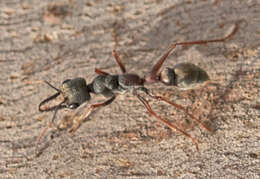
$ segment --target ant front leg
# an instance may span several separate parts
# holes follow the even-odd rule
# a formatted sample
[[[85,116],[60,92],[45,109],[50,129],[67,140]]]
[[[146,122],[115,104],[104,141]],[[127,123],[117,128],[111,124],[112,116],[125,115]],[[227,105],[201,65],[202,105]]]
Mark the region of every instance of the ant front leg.
[[[68,131],[70,133],[71,133],[75,132],[83,121],[86,120],[93,110],[97,108],[105,106],[110,104],[115,100],[116,96],[113,96],[113,97],[102,103],[92,104],[88,109],[78,116],[74,117],[76,122],[75,123]]]
[[[67,101],[65,100],[64,99],[61,103],[53,108],[55,110],[54,113],[54,114],[51,120],[48,124],[42,131],[40,135],[38,137],[36,145],[36,154],[38,151],[38,145],[40,144],[41,140],[45,135],[47,131],[53,124],[56,117],[56,115],[58,111],[59,110],[66,107],[67,106],[62,105]],[[41,104],[45,103],[43,102],[38,106],[41,106]],[[49,97],[48,99],[50,99]],[[47,109],[46,111],[48,111]],[[40,107],[39,108],[40,110]]]
[[[166,59],[174,48],[177,46],[193,45],[198,44],[203,44],[212,43],[223,42],[230,38],[236,33],[238,29],[238,25],[236,23],[235,26],[231,33],[228,35],[222,38],[209,40],[189,41],[191,42],[181,42],[172,44],[169,48],[164,54],[152,68],[152,69],[145,77],[145,81],[148,83],[152,83],[156,82],[160,80],[158,76],[158,72],[165,61]]]

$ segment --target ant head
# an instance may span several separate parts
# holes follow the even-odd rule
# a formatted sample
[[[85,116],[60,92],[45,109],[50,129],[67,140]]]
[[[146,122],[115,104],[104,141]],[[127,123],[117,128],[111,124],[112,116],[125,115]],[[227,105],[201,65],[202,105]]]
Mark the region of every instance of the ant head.
[[[61,89],[59,89],[50,84],[49,82],[45,81],[45,83],[49,85],[52,88],[58,92],[42,101],[39,105],[39,111],[43,112],[57,110],[64,108],[76,109],[74,108],[76,108],[86,101],[90,99],[90,96],[88,87],[87,87],[85,79],[81,78],[76,78],[72,79],[68,79],[64,81],[63,81]],[[61,93],[64,99],[63,102],[62,102],[58,105],[46,108],[41,107],[48,102],[58,97]]]
[[[61,90],[63,96],[65,100],[66,98],[67,107],[71,109],[75,109],[76,108],[86,101],[90,100],[90,97],[89,90],[86,83],[85,79],[81,78],[75,78],[73,79],[68,79],[64,81],[63,81]]]
[[[72,79],[68,79],[64,81],[63,81],[61,89],[59,89],[50,84],[49,82],[45,81],[45,83],[49,85],[52,88],[57,91],[55,94],[49,97],[42,101],[39,105],[39,111],[43,112],[54,111],[54,113],[51,121],[49,124],[43,131],[39,137],[37,143],[39,144],[41,139],[44,135],[49,126],[53,123],[56,117],[57,112],[61,109],[66,108],[74,109],[76,108],[86,101],[90,99],[90,96],[88,87],[87,87],[85,79],[81,78],[76,78]],[[64,100],[57,105],[51,107],[43,108],[42,106],[52,100],[57,98],[60,94],[63,96]]]

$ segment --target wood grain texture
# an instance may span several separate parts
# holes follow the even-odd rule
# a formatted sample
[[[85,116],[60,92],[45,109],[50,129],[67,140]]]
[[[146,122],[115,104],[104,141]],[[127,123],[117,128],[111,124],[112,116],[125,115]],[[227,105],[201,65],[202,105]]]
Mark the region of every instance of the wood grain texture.
[[[216,0],[205,1],[175,0],[120,1],[100,0],[94,1],[72,0],[65,1],[17,0],[0,0],[0,112],[0,178],[82,178],[122,178],[127,176],[135,178],[154,178],[161,176],[168,178],[259,178],[260,154],[260,111],[257,107],[260,103],[260,30],[260,5],[258,0],[236,0],[232,1]],[[178,47],[168,58],[164,66],[172,67],[176,64],[182,62],[194,63],[207,71],[213,83],[207,87],[193,91],[182,91],[159,84],[149,86],[154,92],[167,97],[177,103],[188,107],[189,112],[215,127],[215,132],[211,134],[193,122],[181,112],[163,103],[148,98],[153,108],[172,122],[184,128],[199,141],[200,153],[197,152],[192,142],[184,136],[165,127],[148,115],[141,103],[131,95],[119,96],[112,104],[97,111],[71,136],[64,130],[58,130],[54,127],[47,133],[40,146],[42,153],[36,158],[34,154],[36,141],[41,131],[51,118],[52,113],[39,113],[38,103],[55,92],[41,81],[46,80],[58,87],[67,78],[84,77],[89,83],[95,76],[95,67],[110,73],[120,73],[120,69],[113,58],[112,50],[116,49],[129,72],[137,72],[141,77],[147,73],[171,43],[176,42],[218,38],[227,35],[232,29],[235,23],[239,24],[238,32],[229,40],[225,42],[198,46]],[[66,117],[72,113],[69,109],[58,113],[56,124],[65,127],[71,123]],[[104,97],[94,96],[91,103],[104,101]]]

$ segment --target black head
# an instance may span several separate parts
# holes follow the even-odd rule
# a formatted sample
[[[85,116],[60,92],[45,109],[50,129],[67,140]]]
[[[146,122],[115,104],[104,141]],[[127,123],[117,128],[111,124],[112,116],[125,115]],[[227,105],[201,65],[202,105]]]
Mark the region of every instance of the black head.
[[[90,100],[90,96],[89,92],[85,79],[81,78],[76,78],[72,79],[68,79],[64,81],[63,81],[61,89],[59,89],[50,84],[49,82],[45,81],[45,83],[49,85],[49,86],[57,91],[58,92],[42,101],[39,105],[39,111],[43,112],[45,111],[49,111],[58,110],[63,108],[67,108],[74,109],[76,108],[86,101]],[[43,109],[42,106],[48,102],[58,97],[61,94],[63,96],[64,100],[58,105]]]
[[[75,78],[73,79],[68,79],[63,82],[62,85],[61,89],[64,99],[66,99],[66,103],[69,109],[74,109],[76,108],[86,101],[90,100],[91,96],[90,98],[89,90],[86,83],[85,79],[81,78]]]

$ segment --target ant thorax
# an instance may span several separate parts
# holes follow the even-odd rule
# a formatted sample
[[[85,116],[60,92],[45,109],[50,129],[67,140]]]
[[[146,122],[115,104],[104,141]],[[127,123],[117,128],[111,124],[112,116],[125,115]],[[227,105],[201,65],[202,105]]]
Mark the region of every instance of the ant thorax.
[[[130,91],[130,92],[134,90],[139,88],[144,85],[144,79],[139,77],[137,74],[121,74],[123,75],[119,75],[118,78],[119,87],[125,91]]]
[[[135,74],[122,74],[118,75],[99,75],[93,80],[91,84],[87,85],[90,90],[90,92],[92,92],[96,94],[101,94],[107,97],[111,97],[112,96],[116,93],[122,94],[127,92],[131,92],[136,89],[139,88],[144,84],[144,80],[137,75]]]

